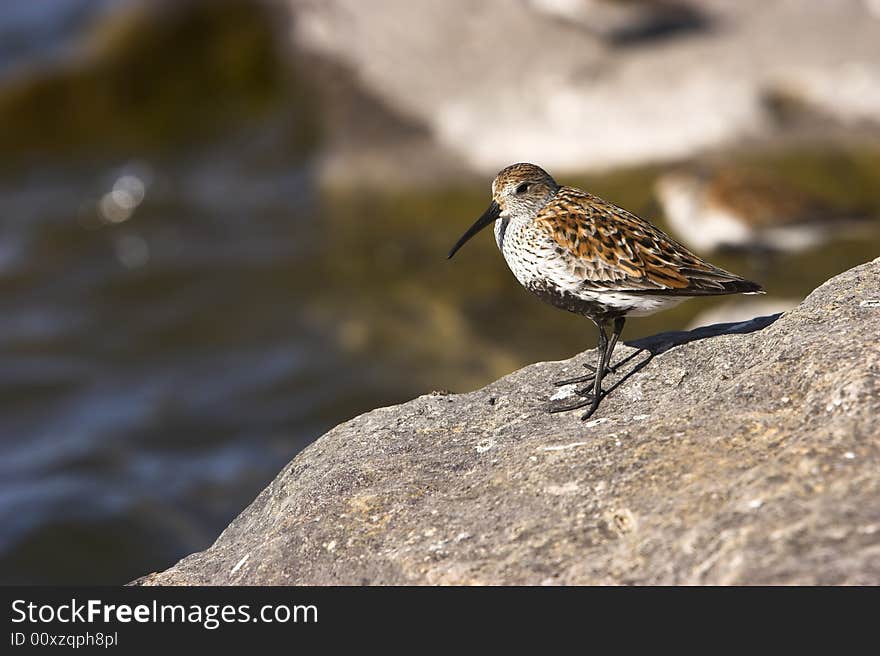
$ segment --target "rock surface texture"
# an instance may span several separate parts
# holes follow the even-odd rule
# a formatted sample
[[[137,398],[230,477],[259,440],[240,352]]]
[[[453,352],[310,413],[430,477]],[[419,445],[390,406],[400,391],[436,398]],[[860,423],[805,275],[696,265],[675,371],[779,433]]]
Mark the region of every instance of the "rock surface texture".
[[[565,362],[535,363],[471,394],[429,394],[399,406],[377,409],[334,428],[297,456],[207,550],[191,555],[169,569],[137,580],[142,584],[879,584],[880,572],[880,258],[831,279],[785,315],[664,335],[618,347],[616,358],[627,362],[609,381],[617,384],[591,421],[581,422],[578,413],[548,414],[553,379],[573,375],[594,358],[590,351]]]

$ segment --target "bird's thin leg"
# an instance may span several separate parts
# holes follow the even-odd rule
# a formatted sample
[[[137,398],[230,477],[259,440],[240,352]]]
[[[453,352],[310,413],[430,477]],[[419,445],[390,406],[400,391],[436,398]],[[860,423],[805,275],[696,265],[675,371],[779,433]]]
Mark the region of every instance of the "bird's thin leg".
[[[586,406],[591,406],[589,411],[584,415],[583,419],[587,418],[595,411],[601,399],[601,383],[603,376],[595,376],[593,386],[593,395],[585,397],[581,400],[572,405],[550,409],[550,413],[564,412],[579,409]],[[604,371],[607,364],[609,340],[603,323],[595,321],[599,333],[597,349],[597,371]]]
[[[615,366],[610,364],[612,359],[613,352],[624,327],[625,321],[625,317],[617,317],[614,321],[613,333],[612,333],[608,349],[606,373],[615,373]]]
[[[593,392],[590,407],[586,413],[580,418],[584,420],[588,419],[597,409],[602,397],[602,393],[601,384],[605,374],[609,356],[609,341],[606,333],[604,324],[596,322],[599,332],[599,351],[595,376],[593,387]]]
[[[616,367],[610,364],[615,346],[622,332],[625,322],[625,317],[619,317],[614,320],[614,326],[608,347],[607,365],[605,370],[605,374],[616,372]],[[559,386],[582,383],[594,383],[596,368],[589,364],[582,365],[592,372],[585,375],[562,380],[554,381],[554,385]]]

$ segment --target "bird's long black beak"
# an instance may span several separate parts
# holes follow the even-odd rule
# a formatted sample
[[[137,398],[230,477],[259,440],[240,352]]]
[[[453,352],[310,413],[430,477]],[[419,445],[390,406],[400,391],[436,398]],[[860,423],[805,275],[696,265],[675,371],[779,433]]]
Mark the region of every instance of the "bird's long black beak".
[[[500,207],[494,200],[489,207],[484,213],[467,231],[456,243],[449,252],[448,259],[451,259],[458,250],[470,239],[485,227],[493,223],[500,215],[501,211]]]

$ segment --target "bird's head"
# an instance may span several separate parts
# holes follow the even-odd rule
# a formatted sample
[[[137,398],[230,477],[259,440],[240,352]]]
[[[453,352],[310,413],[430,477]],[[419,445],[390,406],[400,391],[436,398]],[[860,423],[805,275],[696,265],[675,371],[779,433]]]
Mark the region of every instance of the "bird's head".
[[[560,187],[555,180],[543,169],[533,164],[519,163],[507,167],[500,171],[492,182],[492,202],[489,207],[483,214],[459,240],[451,250],[448,256],[450,258],[471,238],[481,230],[499,218],[514,217],[534,217],[555,194]]]

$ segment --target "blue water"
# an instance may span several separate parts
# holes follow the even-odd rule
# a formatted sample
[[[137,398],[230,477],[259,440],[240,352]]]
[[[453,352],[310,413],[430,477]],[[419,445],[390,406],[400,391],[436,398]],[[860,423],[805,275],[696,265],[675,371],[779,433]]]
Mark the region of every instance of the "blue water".
[[[332,339],[302,312],[304,306],[323,292],[307,272],[327,255],[314,239],[315,209],[307,166],[257,169],[242,154],[212,150],[180,160],[65,166],[0,179],[0,575],[0,582],[124,582],[207,545],[300,448],[340,419],[403,394],[371,379],[370,369],[352,371]],[[126,220],[113,224],[101,215],[100,201],[117,180],[133,171],[149,181],[143,201]]]
[[[34,67],[51,62],[72,50],[79,35],[102,13],[116,8],[132,0],[16,0],[4,3],[0,15],[0,81],[6,75],[25,67]]]

